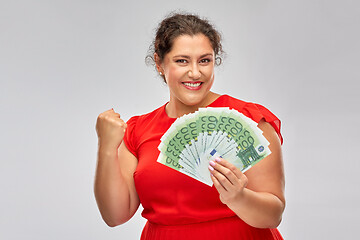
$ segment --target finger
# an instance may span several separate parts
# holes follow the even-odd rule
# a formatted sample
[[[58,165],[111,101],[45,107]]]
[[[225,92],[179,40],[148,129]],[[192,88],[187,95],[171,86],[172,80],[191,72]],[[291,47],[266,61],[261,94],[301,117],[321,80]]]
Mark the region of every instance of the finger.
[[[239,179],[237,176],[233,171],[233,170],[229,168],[218,163],[219,162],[210,161],[210,165],[217,171],[225,177],[231,184],[236,185],[239,180]],[[218,180],[222,183],[222,178]],[[226,161],[224,160],[223,160],[221,161]],[[214,172],[213,174],[215,175]]]
[[[229,162],[222,158],[217,158],[216,157],[215,162],[231,170],[235,175],[238,179],[240,179],[244,177],[244,175],[241,171],[240,169],[239,169],[235,166]]]
[[[99,118],[104,120],[107,121],[120,121],[118,120],[124,121],[120,118],[120,114],[112,112],[103,112],[105,113],[101,113],[99,116]]]
[[[210,166],[209,167],[209,168],[213,177],[215,177],[217,181],[225,190],[225,191],[229,191],[232,187],[233,185],[231,181],[223,174]]]
[[[127,126],[126,122],[124,121],[120,118],[116,118],[115,120],[121,127],[126,128]]]
[[[104,116],[109,116],[113,117],[120,118],[120,114],[116,112],[115,112],[113,108],[112,108],[108,110],[107,110],[101,114]]]
[[[211,178],[215,187],[219,193],[221,195],[227,194],[226,193],[227,191],[221,184],[214,175],[211,174]]]
[[[120,114],[116,112],[112,107],[111,109],[110,109],[104,112],[107,113],[115,113],[119,115],[120,117]]]
[[[238,168],[234,165],[224,159],[220,158],[216,158],[215,161],[218,165],[223,165],[221,166],[227,167],[234,173],[237,178],[237,183],[241,185],[242,187],[246,187],[248,182],[248,179],[246,175]]]
[[[111,114],[113,115],[111,116],[117,117],[115,118],[120,118],[120,114],[115,112]]]

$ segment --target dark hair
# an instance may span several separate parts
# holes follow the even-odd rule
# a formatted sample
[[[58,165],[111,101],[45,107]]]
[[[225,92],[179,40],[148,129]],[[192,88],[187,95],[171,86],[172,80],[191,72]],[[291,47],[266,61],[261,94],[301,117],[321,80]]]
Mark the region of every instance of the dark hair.
[[[190,14],[172,13],[161,22],[160,23],[157,29],[155,38],[152,44],[149,49],[149,52],[146,58],[146,63],[154,65],[155,63],[154,56],[154,52],[159,56],[161,62],[167,53],[171,51],[174,40],[178,37],[182,35],[188,35],[192,36],[198,34],[204,34],[210,41],[215,54],[215,64],[220,65],[222,61],[221,57],[223,53],[221,42],[221,34],[205,19],[201,19],[198,15]]]

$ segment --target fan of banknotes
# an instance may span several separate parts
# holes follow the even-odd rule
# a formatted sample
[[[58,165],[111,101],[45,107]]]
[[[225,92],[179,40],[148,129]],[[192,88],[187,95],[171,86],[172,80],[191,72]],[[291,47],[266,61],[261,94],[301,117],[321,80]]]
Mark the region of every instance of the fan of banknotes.
[[[257,123],[236,110],[225,108],[201,108],[197,111],[183,116],[176,120],[162,137],[161,142],[158,147],[160,154],[157,161],[208,185],[212,186],[212,182],[208,168],[210,160],[214,160],[217,157],[221,157],[232,163],[243,172],[244,172],[271,153],[267,139],[262,135],[262,131],[257,127]]]

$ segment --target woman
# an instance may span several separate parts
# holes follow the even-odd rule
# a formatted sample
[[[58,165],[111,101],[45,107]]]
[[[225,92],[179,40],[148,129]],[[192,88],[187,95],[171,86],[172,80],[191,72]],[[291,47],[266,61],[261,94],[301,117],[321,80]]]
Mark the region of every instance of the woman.
[[[227,95],[220,95],[211,91],[214,79],[214,68],[222,51],[219,33],[205,20],[193,15],[174,14],[160,23],[153,46],[156,69],[169,87],[170,99],[168,103],[150,113],[132,117],[126,124],[113,109],[99,114],[96,127],[99,141],[98,160],[95,182],[95,196],[103,219],[111,227],[127,222],[134,214],[141,203],[144,208],[142,215],[148,220],[140,239],[283,239],[276,228],[280,223],[285,206],[284,189],[284,177],[281,150],[280,120],[263,106],[239,100]],[[219,158],[209,164],[209,169],[214,186],[210,187],[157,162],[159,152],[157,148],[161,137],[178,117],[195,112],[199,107],[229,107],[237,110],[257,122],[264,135],[270,143],[271,154],[244,174],[225,159]]]

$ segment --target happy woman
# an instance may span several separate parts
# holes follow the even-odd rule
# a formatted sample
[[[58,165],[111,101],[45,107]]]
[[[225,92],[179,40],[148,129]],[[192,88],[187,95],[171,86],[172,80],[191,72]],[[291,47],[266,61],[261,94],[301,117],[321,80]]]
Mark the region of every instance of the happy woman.
[[[281,149],[282,139],[280,131],[280,120],[263,105],[243,101],[227,95],[221,95],[211,91],[215,79],[214,70],[221,61],[222,48],[220,35],[208,21],[192,14],[172,14],[159,24],[153,44],[151,56],[158,72],[169,88],[169,101],[162,106],[147,114],[131,117],[126,124],[112,108],[98,115],[96,127],[98,138],[98,160],[94,188],[95,195],[100,212],[105,222],[112,227],[125,223],[134,215],[141,203],[143,209],[142,216],[148,220],[140,237],[144,240],[211,239],[218,240],[257,239],[261,240],[282,238],[277,228],[281,221],[285,205],[283,163]],[[269,147],[272,153],[245,173],[243,173],[226,159],[218,158],[210,162],[208,167],[213,183],[212,188],[158,162],[160,139],[176,119],[205,107],[227,107],[236,110],[255,121],[265,137],[270,143]]]

